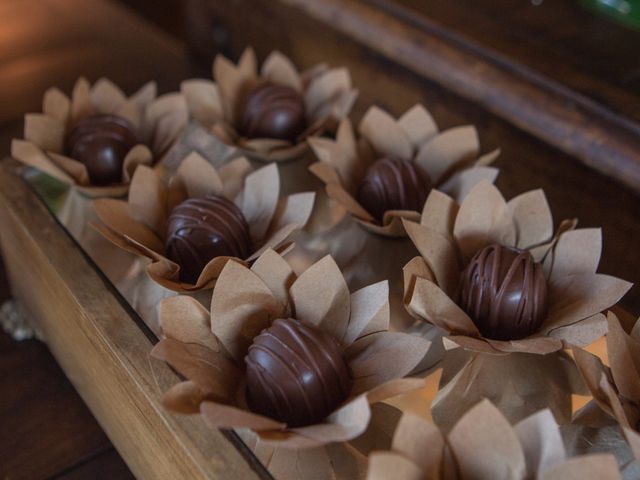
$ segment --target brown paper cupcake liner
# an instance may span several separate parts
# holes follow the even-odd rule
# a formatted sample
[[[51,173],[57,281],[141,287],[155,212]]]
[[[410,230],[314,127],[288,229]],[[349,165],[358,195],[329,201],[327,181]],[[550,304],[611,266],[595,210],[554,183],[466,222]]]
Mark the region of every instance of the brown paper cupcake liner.
[[[188,80],[182,83],[181,90],[186,101],[192,118],[231,149],[230,155],[244,155],[252,159],[268,162],[284,162],[298,158],[308,151],[307,137],[333,131],[339,121],[347,116],[357,96],[357,91],[352,87],[349,72],[344,68],[330,68],[320,65],[300,73],[290,60],[280,52],[274,51],[265,60],[259,70],[255,53],[251,48],[247,48],[236,65],[220,54],[216,57],[213,66],[213,81],[202,79]],[[305,107],[307,128],[294,143],[286,140],[264,138],[246,138],[241,131],[240,124],[245,95],[252,87],[265,82],[291,87],[302,95]]]
[[[186,124],[188,117],[185,100],[174,94],[157,97],[155,83],[148,83],[130,97],[126,97],[122,90],[104,77],[92,85],[85,78],[79,78],[75,85],[70,98],[56,88],[50,88],[44,95],[42,113],[29,114],[25,115],[24,139],[13,139],[11,150],[12,156],[27,165],[35,168],[71,186],[84,195],[92,198],[124,196],[128,190],[128,185],[134,172],[138,165],[150,165],[158,161],[176,139]],[[80,119],[93,114],[113,114],[128,120],[135,129],[137,136],[142,142],[131,149],[126,156],[123,165],[121,183],[104,186],[91,185],[86,166],[79,161],[65,155],[65,138],[75,123]]]
[[[247,159],[240,157],[216,169],[198,154],[193,153],[184,160],[166,186],[159,173],[142,165],[134,175],[128,201],[109,199],[96,200],[94,205],[101,223],[94,225],[104,236],[122,249],[151,260],[146,271],[152,279],[164,288],[183,293],[212,288],[226,263],[230,261],[248,265],[269,248],[285,253],[292,247],[292,236],[307,223],[314,201],[314,194],[309,192],[283,197],[279,197],[280,183],[277,166],[273,164],[252,172]],[[180,266],[166,257],[164,253],[164,240],[166,233],[166,222],[174,207],[188,198],[201,198],[209,194],[221,195],[236,203],[247,222],[254,249],[247,258],[225,257],[214,257],[204,268],[194,285],[179,281]]]
[[[386,480],[391,478],[399,480],[495,479],[523,480],[533,478],[544,480],[586,479],[611,480],[621,478],[615,456],[608,454],[594,454],[571,457],[566,453],[557,423],[549,410],[543,410],[514,425],[509,423],[492,403],[486,400],[479,403],[463,415],[449,433],[445,435],[433,424],[413,414],[405,414],[400,421],[392,442],[392,448],[388,451],[375,452],[369,457],[368,480]]]
[[[166,361],[188,379],[165,392],[164,403],[167,408],[182,413],[200,413],[207,424],[213,428],[251,429],[262,441],[279,447],[296,449],[318,447],[331,443],[348,441],[363,435],[371,419],[370,404],[422,387],[425,380],[404,378],[427,353],[430,343],[418,337],[387,331],[389,319],[388,288],[386,281],[350,293],[343,277],[335,262],[328,256],[313,265],[299,276],[295,275],[286,261],[272,250],[268,250],[249,268],[233,261],[225,266],[214,288],[210,313],[191,298],[184,296],[173,297],[163,301],[161,309],[161,324],[165,337],[153,350],[152,355]],[[344,353],[354,383],[348,398],[321,423],[297,428],[289,427],[284,423],[250,411],[245,402],[245,369],[243,360],[254,338],[276,318],[286,318],[291,315],[314,325],[335,339]]]
[[[505,355],[513,352],[547,354],[572,345],[585,346],[606,333],[606,318],[600,313],[618,302],[631,286],[629,282],[610,276],[596,273],[602,249],[601,231],[597,229],[575,229],[575,222],[563,221],[554,235],[552,217],[544,193],[540,190],[526,192],[507,202],[496,187],[487,182],[481,182],[474,187],[460,204],[450,197],[436,190],[430,194],[419,222],[403,220],[406,231],[421,254],[405,266],[405,301],[408,311],[415,317],[440,327],[448,332],[448,340],[465,349],[482,353]],[[476,252],[493,243],[529,251],[535,260],[542,263],[547,282],[548,296],[548,312],[538,331],[525,338],[514,340],[497,340],[484,337],[469,316],[456,302],[461,272]]]
[[[442,191],[461,201],[475,184],[483,180],[494,182],[499,170],[489,166],[498,155],[498,150],[479,157],[479,142],[477,132],[473,126],[463,126],[440,132],[430,114],[423,106],[418,103],[397,120],[381,109],[374,106],[369,109],[358,126],[357,137],[349,120],[344,118],[340,123],[335,140],[315,137],[308,139],[319,161],[310,167],[311,171],[324,183],[328,196],[348,211],[359,224],[369,232],[388,237],[400,237],[407,236],[401,219],[419,221],[420,211],[387,211],[381,224],[357,201],[357,190],[369,166],[380,158],[390,157],[414,161],[428,177],[434,189]]]

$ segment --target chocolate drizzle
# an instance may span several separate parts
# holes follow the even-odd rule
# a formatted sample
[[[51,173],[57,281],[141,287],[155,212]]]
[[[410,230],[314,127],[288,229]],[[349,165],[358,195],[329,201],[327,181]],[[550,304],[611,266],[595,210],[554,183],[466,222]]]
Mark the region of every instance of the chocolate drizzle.
[[[78,121],[67,137],[66,142],[66,152],[68,156],[81,162],[86,166],[90,181],[93,185],[106,185],[121,182],[123,165],[126,155],[139,141],[135,133],[134,127],[126,119],[114,115],[98,114],[85,117]]]
[[[384,157],[371,165],[367,171],[357,193],[357,198],[359,202],[378,222],[382,223],[386,210],[402,210],[421,211],[431,188],[430,180],[413,161],[390,157]]]
[[[255,338],[245,358],[247,369],[247,402],[251,410],[286,423],[289,427],[298,427],[320,422],[348,397],[353,383],[348,368],[338,344],[332,337],[313,325],[289,318],[275,320],[271,326]]]
[[[259,86],[250,92],[246,98],[241,130],[249,138],[263,138],[287,140],[292,142],[296,141],[297,137],[303,132],[306,126],[304,102],[300,94],[291,87],[266,83]]]
[[[180,281],[188,283],[195,283],[207,263],[216,256],[231,256],[243,259],[247,258],[251,251],[251,242],[248,225],[242,213],[234,203],[223,197],[215,195],[210,195],[204,198],[194,198],[186,200],[174,208],[169,218],[165,245],[167,257],[180,265]]]
[[[545,318],[547,310],[547,285],[541,264],[534,261],[529,252],[494,244],[486,247],[477,253],[463,272],[461,278],[460,305],[473,320],[483,336],[498,340],[515,340],[529,336],[538,331]]]

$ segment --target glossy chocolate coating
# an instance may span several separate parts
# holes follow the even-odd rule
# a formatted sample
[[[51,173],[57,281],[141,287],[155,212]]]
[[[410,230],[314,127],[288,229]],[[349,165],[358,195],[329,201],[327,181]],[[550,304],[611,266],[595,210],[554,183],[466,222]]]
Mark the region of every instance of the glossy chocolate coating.
[[[479,251],[464,270],[461,277],[461,286],[460,305],[474,321],[483,336],[498,340],[512,340],[524,338],[538,331],[547,314],[547,285],[541,263],[536,263],[529,252],[505,247],[494,243]]]
[[[306,127],[304,102],[300,94],[290,87],[266,83],[259,86],[249,93],[246,100],[241,130],[248,138],[265,138],[286,140],[294,142]]]
[[[389,210],[409,210],[421,212],[431,188],[430,180],[413,161],[400,159],[392,157],[385,157],[378,160],[369,167],[359,187],[357,194],[357,200],[372,216],[382,223],[385,212]]]
[[[194,284],[207,263],[216,256],[231,256],[246,259],[251,254],[251,242],[248,225],[242,213],[234,203],[223,197],[215,195],[210,195],[204,198],[192,198],[184,201],[174,208],[168,220],[167,233],[165,245],[167,257],[177,263],[180,267],[180,281]]]
[[[286,423],[290,427],[306,426],[320,422],[336,409],[348,397],[353,384],[348,368],[338,344],[331,336],[313,325],[293,319],[276,319],[272,325],[255,338],[245,358],[247,378],[247,402],[252,411]]]
[[[126,119],[114,115],[98,114],[83,118],[78,121],[67,137],[66,144],[66,151],[68,156],[81,162],[86,166],[91,184],[96,185],[107,185],[121,182],[123,163],[127,154],[139,141],[135,133],[134,127]]]

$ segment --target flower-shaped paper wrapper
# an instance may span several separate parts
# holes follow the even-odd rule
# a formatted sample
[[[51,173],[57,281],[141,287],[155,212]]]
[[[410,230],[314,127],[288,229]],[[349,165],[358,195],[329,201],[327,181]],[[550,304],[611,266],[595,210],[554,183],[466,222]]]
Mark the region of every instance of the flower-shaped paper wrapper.
[[[460,205],[447,195],[435,190],[428,197],[420,222],[404,221],[406,230],[421,255],[410,261],[405,267],[405,302],[410,313],[417,318],[430,322],[448,332],[448,339],[465,349],[488,354],[505,354],[516,352],[547,354],[561,349],[569,344],[585,346],[606,333],[606,318],[600,313],[616,303],[630,288],[631,284],[615,277],[596,273],[601,254],[602,240],[600,228],[574,229],[575,222],[563,221],[554,236],[552,216],[544,193],[540,190],[533,190],[520,195],[507,202],[495,186],[487,182],[481,182],[474,187]],[[539,331],[528,337],[519,340],[501,341],[483,337],[471,318],[457,305],[455,300],[461,272],[476,252],[493,243],[528,250],[536,261],[542,262],[548,285],[548,313]]]
[[[180,94],[168,94],[156,98],[156,85],[152,81],[128,98],[117,85],[104,78],[92,85],[82,77],[76,82],[70,98],[56,88],[51,88],[45,92],[42,112],[25,115],[24,139],[14,139],[11,148],[12,156],[27,165],[42,171],[61,181],[74,187],[88,198],[125,196],[137,165],[152,165],[175,141],[189,119],[185,101]],[[122,174],[122,183],[104,186],[91,185],[86,166],[78,160],[65,156],[64,145],[66,136],[78,120],[91,114],[111,114],[126,118],[135,129],[138,138],[142,143],[134,146],[125,157]]]
[[[468,480],[475,479],[508,480],[523,480],[528,479],[551,480],[581,479],[608,480],[622,479],[614,456],[609,454],[593,454],[568,458],[559,429],[550,411],[543,410],[512,426],[490,402],[486,400],[478,404],[461,417],[449,434],[445,436],[435,425],[413,414],[406,413],[400,421],[393,439],[391,451],[372,452],[369,459],[368,480]]]
[[[573,348],[574,358],[587,386],[594,398],[593,402],[606,414],[617,421],[622,429],[635,458],[640,460],[640,434],[638,430],[640,423],[640,320],[634,323],[619,319],[613,312],[607,312],[608,330],[606,341],[610,368],[604,365],[598,357],[584,350],[577,348]],[[588,404],[582,411],[576,413],[576,417],[584,417],[579,422],[590,421],[589,417],[593,417],[592,405]]]
[[[183,413],[201,413],[208,425],[215,428],[245,428],[256,432],[262,441],[288,448],[308,448],[355,439],[367,429],[371,415],[370,404],[425,386],[423,379],[404,378],[427,353],[431,343],[415,336],[387,331],[389,319],[388,288],[386,281],[371,285],[351,294],[338,267],[329,255],[307,269],[297,278],[288,264],[280,255],[268,249],[250,268],[230,261],[224,268],[213,291],[210,313],[189,296],[179,296],[166,299],[161,305],[160,322],[166,338],[153,348],[152,356],[166,361],[188,379],[165,393],[164,404],[172,410]],[[316,325],[339,342],[354,381],[350,397],[321,423],[297,428],[288,428],[286,424],[250,411],[245,403],[245,377],[244,358],[254,338],[274,320],[291,317]]]
[[[232,149],[236,149],[253,159],[265,161],[285,161],[300,157],[308,148],[306,140],[310,135],[317,135],[334,130],[339,120],[347,116],[357,96],[357,91],[352,88],[350,75],[346,68],[329,68],[325,65],[319,65],[300,73],[289,59],[278,51],[272,52],[264,61],[259,72],[254,50],[247,48],[236,65],[220,54],[216,57],[213,66],[214,81],[199,79],[186,80],[180,85],[192,117]],[[245,95],[254,87],[265,82],[287,86],[299,92],[304,101],[308,128],[294,142],[270,138],[246,138],[239,132]]]
[[[428,177],[433,187],[448,194],[461,201],[474,185],[483,180],[493,182],[499,172],[496,168],[488,166],[499,154],[498,149],[478,158],[480,146],[476,129],[472,126],[462,126],[440,132],[430,114],[423,106],[418,103],[397,120],[386,112],[375,106],[369,109],[358,126],[359,135],[357,139],[350,122],[347,118],[340,123],[335,140],[324,138],[311,138],[309,142],[319,161],[311,166],[310,170],[325,183],[327,195],[348,211],[368,231],[390,237],[406,236],[402,219],[419,221],[420,211],[390,210],[385,213],[382,225],[356,200],[357,190],[369,166],[381,157],[392,157],[414,161]]]
[[[212,287],[226,263],[232,261],[247,264],[255,260],[261,253],[270,248],[283,253],[292,247],[292,236],[304,226],[313,208],[315,193],[307,192],[279,198],[280,182],[277,166],[272,164],[252,172],[249,163],[244,157],[240,157],[216,169],[194,152],[183,161],[166,186],[156,171],[145,166],[139,167],[134,174],[128,200],[100,199],[94,202],[98,217],[102,223],[94,225],[104,236],[123,249],[151,260],[146,270],[152,279],[163,287],[178,292],[193,292]],[[202,198],[209,194],[221,195],[236,203],[247,222],[254,250],[247,259],[223,256],[213,258],[204,268],[195,284],[182,283],[179,279],[179,265],[164,256],[164,242],[167,220],[174,207],[188,198]]]

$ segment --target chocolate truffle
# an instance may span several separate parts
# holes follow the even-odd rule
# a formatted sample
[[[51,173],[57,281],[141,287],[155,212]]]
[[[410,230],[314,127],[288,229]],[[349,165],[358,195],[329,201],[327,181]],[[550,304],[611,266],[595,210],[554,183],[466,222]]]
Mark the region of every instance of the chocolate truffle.
[[[266,83],[259,86],[247,95],[241,129],[248,138],[265,138],[286,140],[294,142],[306,127],[304,102],[300,94],[291,87]]]
[[[247,378],[247,401],[249,408],[253,411],[285,423],[292,428],[318,423],[331,413],[348,397],[353,383],[348,368],[338,344],[331,336],[313,325],[289,318],[275,320],[272,325],[255,338],[245,358]]]
[[[479,251],[464,270],[461,277],[461,286],[460,305],[470,316],[484,337],[499,340],[514,340],[524,338],[538,331],[546,315],[547,309],[547,284],[541,264],[536,262],[528,251],[504,247],[498,244],[492,244]]]
[[[385,157],[378,160],[369,167],[357,193],[357,198],[360,204],[375,218],[382,223],[385,212],[389,210],[410,210],[420,212],[424,206],[427,197],[431,189],[431,184],[429,178],[413,161],[390,157]]]
[[[96,185],[105,185],[122,182],[123,163],[127,154],[139,141],[130,122],[123,118],[114,115],[98,114],[80,119],[70,132],[66,141],[66,151],[68,156],[81,162],[86,166],[91,184]]]
[[[251,242],[248,225],[242,213],[234,203],[223,197],[215,195],[210,195],[204,198],[192,198],[184,201],[174,208],[168,220],[167,233],[165,245],[167,257],[180,266],[180,281],[195,284],[203,269],[212,258],[219,256],[231,256],[246,259],[251,254]]]

